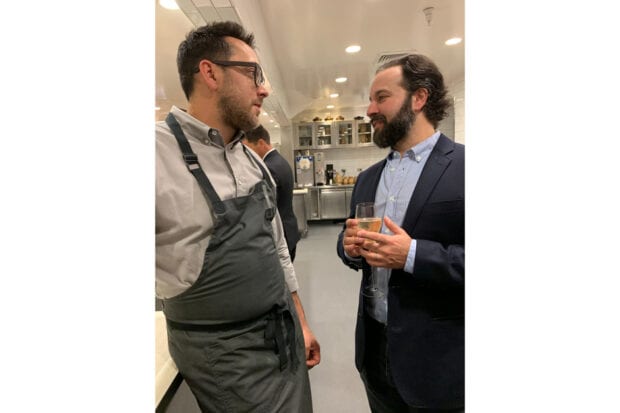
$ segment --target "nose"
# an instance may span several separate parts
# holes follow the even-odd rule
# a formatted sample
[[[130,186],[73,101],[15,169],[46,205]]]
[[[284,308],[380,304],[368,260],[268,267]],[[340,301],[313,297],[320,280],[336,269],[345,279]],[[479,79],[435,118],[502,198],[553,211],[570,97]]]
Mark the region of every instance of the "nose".
[[[258,88],[258,95],[264,98],[268,97],[270,93],[269,92],[265,86],[266,85],[260,85]]]
[[[367,113],[366,111],[368,117],[373,117],[371,116],[378,113],[377,104],[373,101],[371,101],[367,109]]]

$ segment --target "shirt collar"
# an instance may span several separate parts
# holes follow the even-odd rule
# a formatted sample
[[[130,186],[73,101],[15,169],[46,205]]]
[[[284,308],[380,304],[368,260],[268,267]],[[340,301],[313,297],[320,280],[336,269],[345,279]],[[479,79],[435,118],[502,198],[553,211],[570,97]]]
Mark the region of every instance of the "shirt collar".
[[[417,144],[410,148],[405,152],[403,157],[407,157],[412,160],[419,162],[431,152],[438,140],[441,134],[440,130],[436,132],[421,142]],[[400,152],[393,150],[387,156],[388,161],[400,159]]]
[[[274,148],[273,146],[271,149],[267,151],[263,157],[263,159],[265,159],[269,153],[270,153],[276,150],[275,146]]]
[[[172,106],[171,111],[179,123],[182,125],[184,132],[190,135],[204,144],[213,144],[221,147],[225,147],[223,139],[217,129],[211,127],[187,113],[186,111],[175,106]],[[239,143],[244,135],[242,131],[237,131],[237,132],[229,144],[232,147]]]

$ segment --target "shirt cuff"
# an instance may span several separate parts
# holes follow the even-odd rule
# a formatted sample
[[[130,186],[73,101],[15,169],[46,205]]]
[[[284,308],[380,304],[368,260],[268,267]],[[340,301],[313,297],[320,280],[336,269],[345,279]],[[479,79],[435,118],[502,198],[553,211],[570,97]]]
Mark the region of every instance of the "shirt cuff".
[[[415,257],[417,245],[417,241],[414,239],[412,239],[404,268],[404,271],[413,274]]]

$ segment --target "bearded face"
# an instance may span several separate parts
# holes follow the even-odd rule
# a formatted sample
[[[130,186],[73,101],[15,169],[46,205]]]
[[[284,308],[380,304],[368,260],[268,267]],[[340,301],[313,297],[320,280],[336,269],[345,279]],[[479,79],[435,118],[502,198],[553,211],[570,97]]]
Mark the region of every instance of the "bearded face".
[[[371,121],[377,120],[383,123],[382,127],[373,129],[373,141],[378,147],[383,148],[389,147],[394,148],[399,141],[406,137],[412,126],[415,120],[415,115],[411,107],[412,95],[410,92],[404,100],[401,107],[392,120],[388,122],[386,117],[380,114],[376,114],[371,117]]]
[[[234,128],[241,130],[251,130],[257,127],[259,123],[258,118],[252,112],[252,102],[243,99],[240,93],[234,91],[234,85],[228,80],[226,80],[226,85],[218,102],[218,106],[221,113],[223,121]]]

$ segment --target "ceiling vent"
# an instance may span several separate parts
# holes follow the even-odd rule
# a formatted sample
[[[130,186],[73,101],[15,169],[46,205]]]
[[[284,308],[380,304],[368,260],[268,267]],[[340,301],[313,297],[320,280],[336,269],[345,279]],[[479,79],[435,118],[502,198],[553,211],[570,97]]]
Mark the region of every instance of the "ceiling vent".
[[[373,73],[374,77],[374,73],[380,66],[389,61],[403,57],[410,54],[416,53],[416,50],[408,50],[410,51],[387,52],[381,52],[375,62]]]

